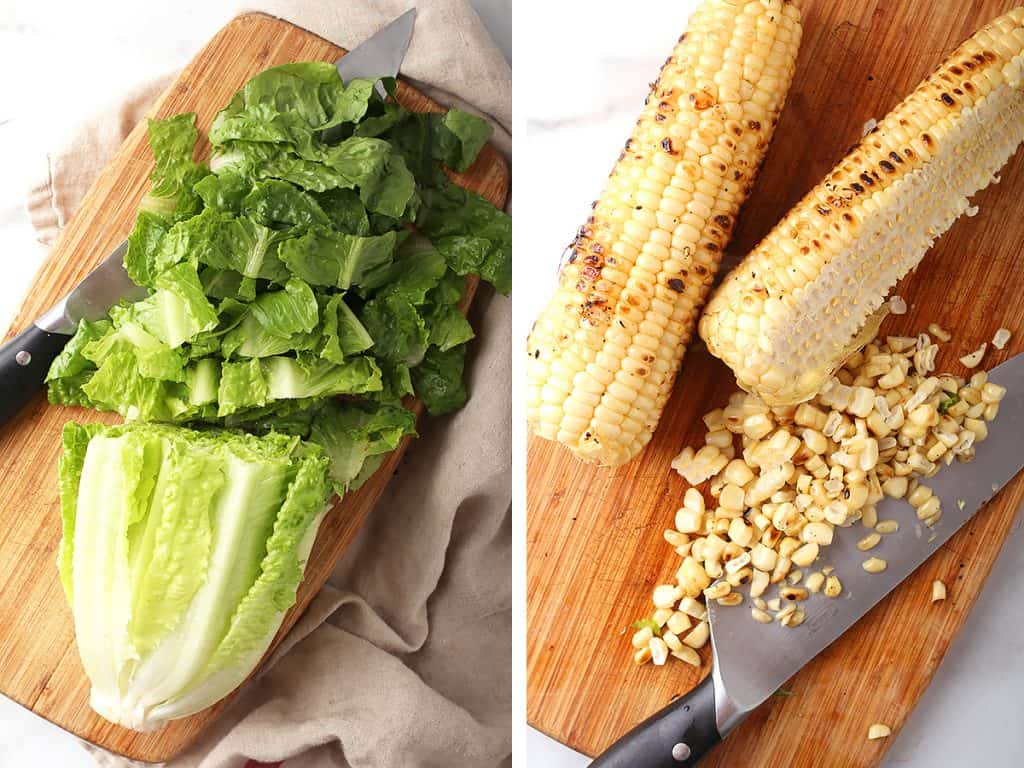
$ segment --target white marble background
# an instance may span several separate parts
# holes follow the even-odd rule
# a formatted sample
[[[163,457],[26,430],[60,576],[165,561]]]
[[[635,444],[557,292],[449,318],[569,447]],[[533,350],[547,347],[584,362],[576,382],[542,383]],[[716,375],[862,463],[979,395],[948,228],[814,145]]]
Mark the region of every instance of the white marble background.
[[[520,129],[517,159],[516,298],[517,343],[521,343],[551,290],[559,256],[586,215],[631,128],[648,87],[685,25],[695,0],[673,3],[652,0],[631,0],[626,4],[564,0],[530,5],[517,16],[521,47],[516,66],[516,119]],[[888,753],[885,768],[944,768],[966,764],[1010,768],[1024,764],[1024,732],[1020,720],[1019,688],[1024,676],[1024,603],[1019,599],[1018,578],[1024,570],[1024,537],[1014,529],[963,631],[953,644],[937,675]],[[578,768],[589,761],[531,728],[526,741],[530,766],[543,768]],[[761,756],[738,768],[762,768],[769,758]],[[821,768],[840,766],[840,762],[827,762]]]
[[[24,194],[29,182],[46,171],[46,153],[78,121],[143,79],[182,67],[229,17],[237,2],[185,2],[166,0],[93,0],[79,3],[72,0],[0,0],[0,260],[4,271],[0,286],[0,329],[7,328],[46,251],[34,240],[24,209]],[[95,764],[74,738],[0,695],[0,768],[87,768]],[[470,0],[505,55],[511,60],[511,0]],[[9,499],[0,499],[0,504],[16,503]]]

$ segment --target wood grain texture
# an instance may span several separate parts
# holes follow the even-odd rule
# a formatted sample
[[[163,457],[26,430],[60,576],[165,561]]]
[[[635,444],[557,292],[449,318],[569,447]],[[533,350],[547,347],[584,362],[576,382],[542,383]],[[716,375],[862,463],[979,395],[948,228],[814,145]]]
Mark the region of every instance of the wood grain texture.
[[[626,627],[651,611],[650,594],[656,584],[670,581],[679,560],[661,537],[682,500],[686,483],[668,467],[672,457],[686,444],[699,445],[705,431],[700,416],[725,403],[735,384],[732,374],[701,345],[693,345],[652,444],[637,461],[614,471],[583,465],[559,446],[531,437],[527,458],[528,634],[528,719],[534,726],[584,753],[595,755],[637,723],[692,687],[709,671],[709,648],[700,671],[683,664],[633,666]],[[1024,496],[1024,477],[1018,477],[910,578],[786,685],[796,695],[770,699],[702,763],[710,768],[866,768],[876,766],[892,739],[866,740],[870,723],[885,722],[897,732],[928,684],[981,589]],[[1007,0],[805,0],[804,37],[796,78],[760,179],[741,217],[730,255],[742,255],[859,140],[864,122],[884,115],[942,60],[945,54],[989,20],[1017,4]],[[981,215],[959,221],[897,290],[911,305],[907,316],[889,318],[882,332],[914,334],[934,320],[954,332],[954,341],[941,347],[938,369],[964,373],[957,360],[1004,325],[1015,333],[1006,350],[989,352],[983,364],[989,368],[1024,350],[1024,307],[1019,298],[1024,281],[1024,223],[1016,212],[1024,195],[1024,160],[1019,155],[1001,172],[1002,182],[975,197]],[[949,587],[949,600],[930,605],[930,581],[941,577]]]
[[[192,742],[228,703],[229,699],[189,718],[175,721],[157,732],[138,734],[105,721],[88,709],[88,685],[74,644],[73,623],[54,565],[61,530],[56,472],[62,426],[68,420],[114,423],[117,415],[51,406],[40,396],[0,433],[0,692],[63,728],[105,748],[143,761],[166,761]],[[35,319],[76,284],[128,234],[153,166],[144,122],[135,127],[107,168],[102,172],[43,265],[14,322],[9,337]],[[345,51],[302,29],[263,14],[248,14],[234,19],[205,46],[153,108],[150,117],[161,117],[194,110],[201,135],[208,129],[217,111],[249,77],[270,66],[293,61],[334,60]],[[291,627],[314,596],[372,508],[404,451],[407,440],[361,490],[348,495],[324,517],[295,606],[286,616],[278,640]],[[492,146],[485,147],[475,165],[455,180],[502,207],[509,187],[509,167]],[[437,111],[442,107],[400,81],[397,99],[413,111]],[[210,144],[202,138],[197,156],[207,156]],[[476,281],[468,281],[468,289],[467,306]]]

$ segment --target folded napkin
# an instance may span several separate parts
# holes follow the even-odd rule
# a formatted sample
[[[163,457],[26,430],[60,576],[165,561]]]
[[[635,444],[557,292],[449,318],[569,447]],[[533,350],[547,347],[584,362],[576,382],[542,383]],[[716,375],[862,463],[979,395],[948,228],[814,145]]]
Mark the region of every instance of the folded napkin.
[[[393,481],[330,579],[271,660],[271,666],[190,749],[167,765],[177,768],[243,768],[249,761],[284,762],[287,768],[330,766],[358,768],[483,768],[511,764],[511,301],[482,287],[470,313],[477,335],[467,361],[470,403],[453,416],[424,420]],[[511,156],[511,71],[473,10],[462,0],[419,0],[416,30],[401,75],[443,104],[462,107],[486,116],[495,126],[494,145]],[[49,153],[29,198],[29,213],[40,240],[53,242],[94,179],[127,134],[173,78],[169,75],[146,81],[78,129],[63,148]],[[247,10],[261,10],[306,28],[350,49],[409,7],[407,0],[321,3],[310,0],[271,0],[259,6],[225,5],[224,20]],[[128,766],[131,762],[92,747],[99,766]]]

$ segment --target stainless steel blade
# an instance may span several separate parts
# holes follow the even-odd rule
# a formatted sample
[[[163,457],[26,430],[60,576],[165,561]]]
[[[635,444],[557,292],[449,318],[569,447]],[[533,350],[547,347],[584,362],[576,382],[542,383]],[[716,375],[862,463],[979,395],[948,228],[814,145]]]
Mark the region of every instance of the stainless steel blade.
[[[397,76],[412,37],[417,12],[413,7],[391,22],[337,61],[336,66],[344,83],[356,78],[371,77]]]
[[[941,500],[942,517],[932,529],[917,520],[915,510],[903,500],[886,499],[877,505],[879,519],[896,519],[900,525],[898,532],[887,536],[869,554],[858,550],[855,543],[864,534],[858,522],[853,529],[839,529],[831,546],[824,548],[814,570],[832,564],[843,584],[843,594],[835,599],[813,594],[803,605],[807,619],[797,628],[787,628],[775,623],[764,625],[751,620],[749,607],[723,607],[713,603],[709,607],[719,728],[723,735],[747,713],[765,700],[789,678],[848,629],[938,549],[1024,467],[1024,353],[991,370],[989,379],[1007,388],[997,419],[989,425],[988,438],[977,445],[974,461],[946,466],[925,482]],[[877,574],[866,574],[860,564],[871,555],[887,560],[887,570]]]
[[[131,302],[143,299],[147,294],[146,289],[137,286],[129,277],[123,266],[124,255],[127,249],[127,241],[120,245],[72,291],[35,322],[38,327],[49,332],[70,335],[75,332],[79,320],[84,319],[92,321],[105,317],[111,307],[123,300]]]

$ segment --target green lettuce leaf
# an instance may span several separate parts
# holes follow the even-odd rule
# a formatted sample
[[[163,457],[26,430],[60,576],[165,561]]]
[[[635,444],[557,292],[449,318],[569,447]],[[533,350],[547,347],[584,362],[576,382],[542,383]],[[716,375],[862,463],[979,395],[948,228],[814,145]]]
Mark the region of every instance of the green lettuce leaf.
[[[309,440],[321,446],[330,461],[330,475],[337,493],[344,493],[360,474],[366,460],[370,457],[384,454],[396,449],[405,435],[415,435],[416,419],[415,414],[397,405],[379,404],[329,403],[317,415],[312,422]]]
[[[198,212],[201,206],[201,199],[193,190],[194,185],[209,173],[208,169],[193,161],[193,153],[198,134],[195,125],[195,113],[185,113],[162,120],[149,120],[148,138],[156,166],[151,178],[152,186],[140,204],[140,210],[178,219],[191,216]]]
[[[250,181],[238,174],[227,172],[219,175],[213,174],[208,175],[195,184],[193,189],[202,200],[205,207],[213,209],[219,212],[239,215],[242,210],[242,203],[252,188]]]
[[[242,212],[258,223],[271,228],[322,226],[330,225],[330,219],[312,195],[284,181],[271,179],[265,181],[257,182],[242,203]]]
[[[127,240],[128,245],[124,260],[124,266],[130,278],[137,284],[141,286],[151,287],[156,277],[171,264],[163,262],[161,255],[161,242],[172,224],[167,218],[159,214],[141,210],[138,214],[134,227]]]
[[[342,363],[345,358],[365,351],[373,345],[373,339],[354,313],[344,301],[342,294],[336,294],[327,301],[323,314],[323,346],[320,352],[321,357],[337,364]]]
[[[452,412],[462,407],[468,398],[463,379],[463,372],[466,346],[462,345],[444,351],[432,346],[428,351],[421,364],[411,371],[416,394],[424,403],[429,413],[436,415]]]
[[[283,289],[260,294],[251,305],[250,310],[253,316],[268,333],[283,338],[289,338],[300,333],[311,333],[319,324],[319,309],[316,297],[308,284],[299,278],[290,278]]]
[[[89,400],[81,388],[91,377],[96,369],[95,363],[83,355],[85,347],[109,334],[112,327],[110,320],[101,320],[93,322],[82,320],[74,334],[51,364],[45,380],[48,385],[48,397],[51,403],[67,405],[89,405]]]
[[[392,363],[403,363],[409,366],[415,366],[422,360],[429,341],[429,333],[423,320],[416,308],[408,299],[400,295],[385,295],[373,299],[366,303],[361,314],[362,323],[373,340],[373,351],[375,356]]]
[[[395,231],[378,236],[362,237],[317,227],[301,236],[284,241],[278,248],[279,258],[294,275],[313,285],[330,287],[346,290],[362,281],[371,271],[391,263],[399,235]]]
[[[498,210],[483,198],[456,185],[449,183],[438,189],[422,189],[423,202],[417,222],[418,229],[430,239],[436,249],[443,254],[450,268],[459,275],[478,274],[504,295],[510,295],[512,286],[511,247],[512,243],[511,217]]]

